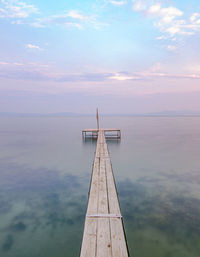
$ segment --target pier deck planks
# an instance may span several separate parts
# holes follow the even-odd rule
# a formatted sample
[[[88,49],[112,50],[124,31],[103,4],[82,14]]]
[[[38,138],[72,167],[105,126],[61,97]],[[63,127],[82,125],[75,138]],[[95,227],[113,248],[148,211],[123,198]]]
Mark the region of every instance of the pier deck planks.
[[[98,135],[97,144],[90,187],[87,211],[86,216],[82,243],[80,257],[128,257],[128,252],[124,232],[120,208],[111,163],[104,132],[104,130],[99,130]]]

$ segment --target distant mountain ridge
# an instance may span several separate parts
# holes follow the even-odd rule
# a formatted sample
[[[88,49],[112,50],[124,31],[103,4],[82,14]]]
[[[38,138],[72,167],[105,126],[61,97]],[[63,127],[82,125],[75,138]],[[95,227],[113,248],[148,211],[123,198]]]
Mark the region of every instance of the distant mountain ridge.
[[[74,113],[70,112],[66,112],[50,113],[25,113],[9,112],[0,112],[0,117],[68,117],[83,116],[83,114]]]
[[[200,116],[200,112],[188,111],[163,111],[161,112],[156,112],[141,114],[141,116]]]
[[[82,117],[95,116],[95,112],[94,114],[87,114],[79,113],[67,112],[47,113],[27,113],[7,112],[0,112],[0,117]],[[182,116],[186,117],[191,116],[200,116],[200,112],[186,111],[162,111],[162,112],[142,113],[125,114],[127,113],[121,114],[102,114],[100,115],[107,116],[125,116],[144,117],[165,117],[169,116],[175,117]]]

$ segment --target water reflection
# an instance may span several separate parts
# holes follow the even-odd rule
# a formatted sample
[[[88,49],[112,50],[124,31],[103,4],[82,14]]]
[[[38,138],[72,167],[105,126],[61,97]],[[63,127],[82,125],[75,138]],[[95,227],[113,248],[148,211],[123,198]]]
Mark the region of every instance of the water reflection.
[[[14,242],[13,236],[9,234],[9,236],[8,234],[3,242],[2,247],[3,252],[9,251],[12,247]]]
[[[200,200],[180,193],[179,189],[167,194],[164,185],[160,191],[154,190],[144,182],[144,185],[142,181],[133,183],[129,180],[123,180],[117,184],[121,206],[124,218],[127,235],[131,256],[168,256],[172,257],[183,256],[198,256],[200,252]],[[157,184],[153,181],[149,181],[149,183]]]
[[[94,145],[96,146],[97,138],[93,137],[82,137],[82,140],[83,144]],[[106,136],[106,141],[109,145],[114,144],[112,145],[117,145],[121,143],[121,139],[120,138],[116,138],[111,136],[112,137]]]
[[[92,137],[82,137],[82,143],[88,145],[86,144],[91,145],[96,145],[97,139],[98,138]]]
[[[1,163],[0,168],[1,175],[0,188],[0,256],[18,256],[16,253],[19,246],[25,247],[24,254],[21,249],[19,256],[44,256],[43,250],[35,255],[32,249],[31,245],[35,245],[41,249],[45,247],[46,256],[78,256],[81,240],[82,233],[87,200],[87,192],[86,188],[88,183],[88,176],[82,177],[78,177],[71,174],[60,174],[59,171],[42,168],[36,169],[20,166],[15,164]],[[76,246],[69,253],[69,244],[73,245],[76,241]],[[65,243],[61,246],[57,244],[57,240],[63,241],[63,236]],[[53,254],[49,249],[54,246]],[[50,242],[51,247],[48,246]],[[59,253],[62,251],[63,255]],[[38,242],[38,236],[40,239]]]

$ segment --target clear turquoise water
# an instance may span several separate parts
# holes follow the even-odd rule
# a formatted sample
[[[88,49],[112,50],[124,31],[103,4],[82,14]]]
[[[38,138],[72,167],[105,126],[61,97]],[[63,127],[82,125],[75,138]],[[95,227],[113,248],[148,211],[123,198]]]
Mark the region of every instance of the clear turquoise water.
[[[82,128],[96,127],[95,118],[77,117],[73,118],[0,118],[0,252],[1,257],[62,257],[78,256],[80,251],[90,178],[95,149],[95,141],[82,142],[81,132]],[[122,141],[109,141],[108,144],[117,185],[129,249],[131,257],[200,257],[200,251],[200,118],[194,117],[185,118],[181,117],[147,117],[105,117],[102,122],[105,127],[118,127],[122,129]]]

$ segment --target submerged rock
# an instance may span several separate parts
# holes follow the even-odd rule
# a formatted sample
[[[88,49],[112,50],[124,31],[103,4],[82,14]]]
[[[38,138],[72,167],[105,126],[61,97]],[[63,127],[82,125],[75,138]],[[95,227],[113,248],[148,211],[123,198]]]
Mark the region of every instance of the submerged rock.
[[[14,241],[13,236],[9,234],[10,235],[6,235],[8,236],[6,237],[2,246],[2,250],[5,251],[9,251],[12,247],[14,243]]]
[[[17,232],[24,231],[25,231],[27,226],[22,222],[19,222],[11,225],[11,229],[14,231],[19,231]]]

